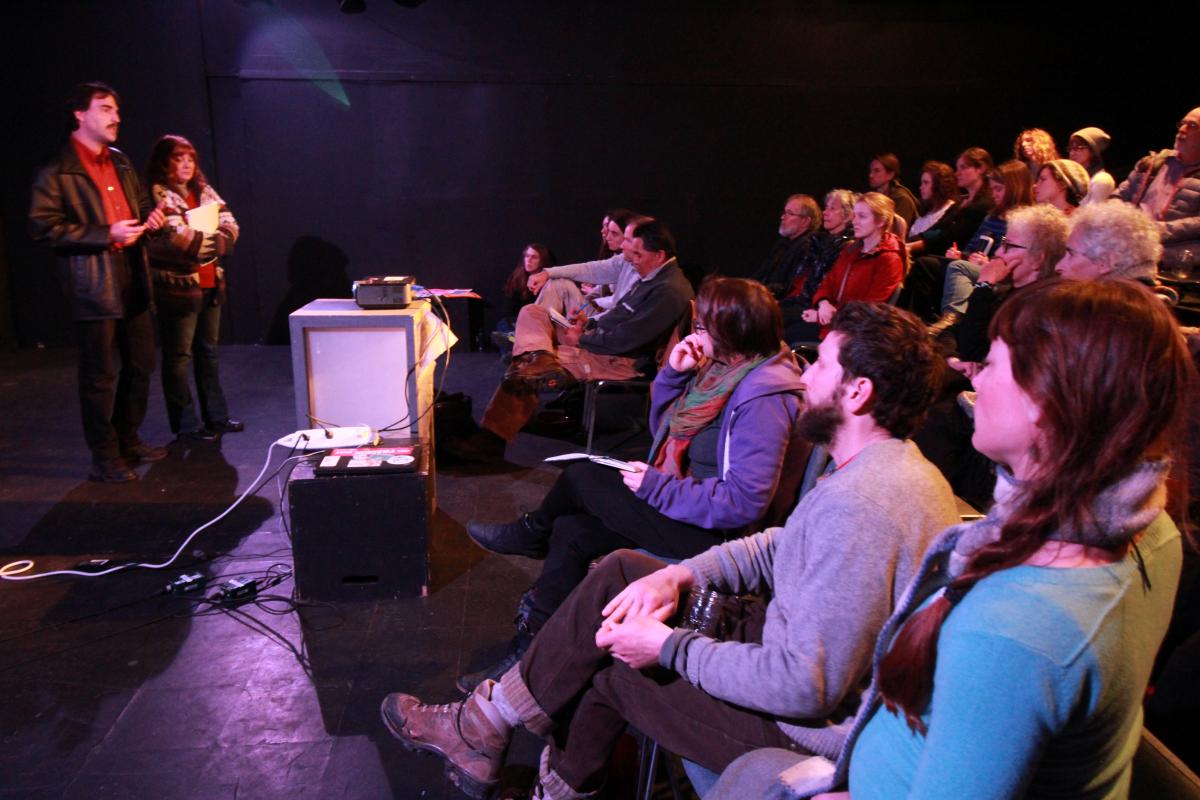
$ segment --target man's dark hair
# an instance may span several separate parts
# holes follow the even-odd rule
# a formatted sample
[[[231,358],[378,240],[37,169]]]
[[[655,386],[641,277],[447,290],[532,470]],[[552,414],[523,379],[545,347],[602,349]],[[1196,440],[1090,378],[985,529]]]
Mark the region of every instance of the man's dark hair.
[[[940,389],[942,372],[932,340],[921,321],[910,313],[885,304],[872,304],[856,301],[847,303],[834,316],[830,331],[840,333],[839,362],[847,378],[860,377],[870,379],[873,385],[872,415],[877,423],[897,438],[907,438],[920,423]]]
[[[878,160],[885,170],[892,174],[894,180],[898,180],[900,176],[900,162],[898,158],[894,153],[889,152],[879,153],[874,155],[872,160]]]
[[[652,220],[651,221],[639,224],[634,229],[634,237],[642,240],[643,246],[647,251],[664,252],[670,258],[676,256],[676,247],[674,237],[662,221]]]
[[[112,96],[115,102],[120,106],[120,99],[118,93],[110,86],[100,81],[91,81],[78,84],[71,89],[66,96],[64,102],[65,117],[68,130],[73,131],[78,129],[78,121],[74,116],[75,112],[87,111],[94,97]]]

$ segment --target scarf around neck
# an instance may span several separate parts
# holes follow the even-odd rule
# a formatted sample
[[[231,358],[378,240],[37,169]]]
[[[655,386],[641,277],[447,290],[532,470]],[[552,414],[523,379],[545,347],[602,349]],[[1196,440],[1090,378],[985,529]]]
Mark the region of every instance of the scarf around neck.
[[[650,463],[655,469],[677,478],[685,477],[689,471],[685,459],[694,437],[720,415],[735,388],[748,373],[767,360],[768,356],[761,356],[730,364],[711,360],[692,377],[684,391],[668,407],[666,415],[668,428],[651,455]]]

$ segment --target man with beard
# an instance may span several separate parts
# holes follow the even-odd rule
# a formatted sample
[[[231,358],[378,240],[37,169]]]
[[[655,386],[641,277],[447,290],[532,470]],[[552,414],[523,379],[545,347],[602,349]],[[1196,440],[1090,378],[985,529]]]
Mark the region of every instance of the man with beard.
[[[613,743],[629,722],[671,751],[717,772],[747,750],[768,745],[836,757],[836,743],[827,734],[828,723],[851,716],[870,666],[875,639],[935,534],[956,521],[954,498],[947,483],[905,438],[934,398],[938,369],[931,341],[916,317],[889,306],[849,303],[836,315],[817,362],[802,377],[809,405],[799,425],[829,448],[836,468],[802,499],[783,528],[774,528],[712,548],[671,567],[631,551],[617,551],[600,564],[548,621],[521,660],[498,681],[485,681],[463,702],[432,707],[405,693],[388,695],[380,708],[387,728],[410,748],[434,751],[447,759],[451,779],[471,796],[484,796],[495,784],[514,725],[552,738],[541,759],[538,797],[581,798],[600,789]],[[741,621],[727,641],[717,641],[696,631],[667,625],[691,588],[770,594],[766,606]]]

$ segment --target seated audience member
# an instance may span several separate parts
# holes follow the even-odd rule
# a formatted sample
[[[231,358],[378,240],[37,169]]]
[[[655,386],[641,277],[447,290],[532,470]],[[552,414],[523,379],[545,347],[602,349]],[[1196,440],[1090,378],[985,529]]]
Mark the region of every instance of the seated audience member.
[[[988,173],[988,184],[994,207],[985,218],[964,250],[953,248],[947,252],[947,258],[952,259],[946,268],[940,307],[942,316],[930,329],[935,335],[956,322],[966,310],[967,303],[980,269],[996,252],[1007,230],[1007,215],[1014,209],[1032,204],[1032,186],[1028,171],[1021,162],[1010,160]]]
[[[778,231],[779,237],[766,258],[754,273],[753,278],[766,286],[775,298],[780,299],[785,296],[791,288],[792,280],[815,244],[815,234],[821,223],[820,209],[814,199],[804,194],[793,194],[786,201],[780,216]]]
[[[1066,243],[1065,252],[1054,270],[1060,275],[1075,280],[1121,279],[1138,281],[1151,285],[1156,284],[1157,266],[1163,251],[1157,227],[1139,209],[1120,203],[1104,203],[1084,208],[1070,219],[1070,234]]]
[[[1139,207],[1156,223],[1164,249],[1162,263],[1164,270],[1183,277],[1195,277],[1193,270],[1200,256],[1200,106],[1189,112],[1177,125],[1174,150],[1163,150],[1143,158],[1119,187],[1116,194],[1120,199]]]
[[[894,202],[896,215],[904,220],[906,228],[912,224],[917,215],[917,202],[911,191],[899,181],[900,167],[899,159],[892,153],[882,153],[874,156],[870,163],[868,177],[869,190],[886,195]]]
[[[505,300],[505,315],[498,321],[496,330],[492,336],[493,341],[505,350],[511,349],[515,320],[522,306],[534,300],[536,295],[528,289],[528,278],[553,265],[553,259],[547,247],[539,243],[529,243],[523,250],[522,262],[516,266],[505,281],[502,290]]]
[[[797,263],[787,295],[780,302],[783,313],[785,338],[788,342],[799,341],[789,333],[799,326],[804,330],[809,330],[802,318],[803,313],[812,306],[812,299],[824,278],[828,273],[845,247],[854,239],[853,210],[857,195],[846,189],[833,189],[825,195],[822,216],[822,229],[813,235],[813,244],[804,258]]]
[[[908,229],[908,238],[913,239],[935,225],[957,202],[958,192],[954,171],[949,165],[936,161],[926,161],[922,168],[919,190],[921,199],[918,208],[920,215]]]
[[[1080,205],[1085,206],[1106,201],[1115,191],[1116,185],[1112,175],[1104,169],[1102,155],[1112,141],[1108,134],[1098,127],[1086,127],[1072,134],[1068,146],[1068,157],[1085,168],[1089,175],[1089,192]]]
[[[853,207],[853,223],[856,242],[845,248],[815,293],[813,308],[805,311],[802,318],[811,327],[800,336],[812,340],[815,333],[822,339],[827,335],[832,318],[845,303],[857,300],[870,303],[888,302],[894,297],[904,278],[907,255],[903,245],[891,231],[894,206],[890,198],[875,192],[863,194]]]
[[[902,307],[909,308],[928,321],[936,321],[940,310],[937,306],[944,283],[946,261],[945,253],[969,240],[991,209],[991,197],[986,185],[986,176],[993,167],[991,156],[983,148],[971,147],[959,154],[955,175],[956,181],[963,194],[958,203],[945,213],[938,222],[918,235],[909,238],[907,245],[912,265],[900,303]]]
[[[429,706],[409,694],[388,694],[380,710],[386,726],[407,746],[445,756],[451,779],[471,797],[481,797],[496,784],[506,747],[517,724],[548,738],[534,797],[582,798],[601,788],[613,745],[628,723],[678,755],[717,771],[748,750],[769,745],[823,753],[830,717],[842,718],[868,671],[872,644],[935,532],[955,520],[955,502],[945,482],[905,438],[932,397],[938,369],[931,343],[918,319],[890,306],[850,303],[838,313],[817,361],[802,377],[808,405],[799,425],[809,438],[827,444],[837,467],[802,498],[785,525],[722,544],[672,567],[627,549],[611,555],[590,573],[546,624],[520,661],[497,682],[483,681],[463,703]],[[668,627],[692,587],[732,592],[770,592],[764,609],[740,621],[730,641],[716,641],[695,630]]]
[[[1051,205],[1069,216],[1077,209],[1089,192],[1090,180],[1086,169],[1077,162],[1067,159],[1057,159],[1048,162],[1040,168],[1034,186],[1034,198],[1037,202]]]
[[[623,254],[624,232],[630,220],[639,215],[625,208],[609,209],[603,218],[597,259],[602,260],[610,258],[615,254]],[[585,302],[582,312],[588,316],[595,316],[611,308],[615,298],[615,286],[608,284],[601,284],[584,281],[579,284]]]
[[[653,384],[650,426],[654,439],[647,464],[633,461],[634,472],[623,472],[587,461],[568,465],[537,509],[508,524],[468,523],[468,532],[477,543],[493,552],[545,559],[541,574],[519,606],[518,633],[507,657],[486,673],[465,677],[458,684],[467,692],[484,677],[497,679],[519,658],[534,635],[586,574],[591,561],[619,548],[639,548],[673,559],[687,558],[730,538],[782,522],[792,507],[810,445],[799,438],[795,424],[801,410],[800,371],[790,350],[782,345],[782,323],[778,304],[759,282],[733,278],[710,278],[703,284],[697,298],[694,332],[678,343]]]
[[[890,797],[952,798],[1125,797],[1142,733],[1142,703],[1154,659],[1167,628],[1183,561],[1180,533],[1165,510],[1170,455],[1178,455],[1194,372],[1172,314],[1147,289],[1125,281],[1047,281],[999,311],[988,365],[975,379],[977,391],[975,444],[1003,466],[993,509],[984,520],[953,526],[940,537],[879,639],[875,681],[863,701],[836,766],[779,750],[749,754],[730,767],[705,800],[808,796],[846,783],[854,800]]]
[[[1015,209],[1009,214],[1007,234],[1002,240],[995,257],[984,264],[968,300],[966,312],[961,320],[950,329],[955,338],[959,363],[970,378],[976,370],[970,364],[984,361],[988,350],[988,331],[991,320],[999,306],[1035,282],[1053,275],[1056,266],[1066,250],[1069,221],[1061,212],[1049,205],[1039,204]]]
[[[1046,130],[1035,128],[1025,130],[1020,133],[1014,142],[1013,149],[1013,159],[1019,161],[1028,168],[1031,180],[1035,180],[1042,166],[1052,160],[1060,158],[1052,136]]]
[[[603,299],[598,302],[581,289],[580,283],[612,286],[613,297],[626,293],[637,280],[637,273],[630,268],[624,249],[624,232],[634,219],[649,220],[625,209],[614,209],[607,213],[602,223],[601,248],[610,254],[595,261],[552,267],[547,263],[546,269],[529,275],[526,288],[536,296],[536,303],[568,317],[579,315],[586,317],[600,316],[608,307]]]
[[[506,443],[512,440],[538,409],[537,391],[567,388],[580,379],[629,379],[653,370],[655,353],[688,308],[693,293],[675,258],[675,241],[664,224],[651,220],[626,229],[628,266],[610,275],[619,287],[631,284],[610,311],[590,320],[577,318],[568,328],[558,328],[545,307],[533,303],[522,308],[517,320],[512,363],[485,410],[480,429],[471,436],[447,442],[448,452],[462,461],[487,461],[502,457]],[[560,267],[552,267],[530,278],[530,286],[536,290]]]
[[[1036,282],[1053,274],[1054,267],[1066,249],[1068,221],[1062,213],[1047,204],[1018,208],[1010,214],[1008,231],[995,258],[982,267],[980,276],[970,297],[964,317],[951,327],[939,342],[948,348],[946,388],[913,438],[925,456],[940,469],[956,493],[975,508],[984,509],[989,504],[995,479],[993,465],[971,445],[973,425],[970,415],[970,394],[960,395],[985,362],[990,344],[988,333],[992,319],[1001,305],[1018,297]]]

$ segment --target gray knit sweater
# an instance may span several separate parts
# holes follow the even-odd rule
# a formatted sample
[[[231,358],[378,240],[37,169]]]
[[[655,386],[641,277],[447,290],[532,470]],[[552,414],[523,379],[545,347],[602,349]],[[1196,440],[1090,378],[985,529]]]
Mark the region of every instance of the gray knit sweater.
[[[777,717],[784,732],[809,752],[821,752],[815,734],[830,719],[852,715],[869,670],[875,640],[936,534],[957,520],[955,500],[948,484],[911,442],[892,439],[869,445],[842,468],[822,479],[800,502],[784,526],[720,545],[681,563],[694,573],[697,583],[736,593],[753,592],[770,594],[761,645],[716,641],[686,629],[676,629],[663,645],[659,661],[714,697]]]

